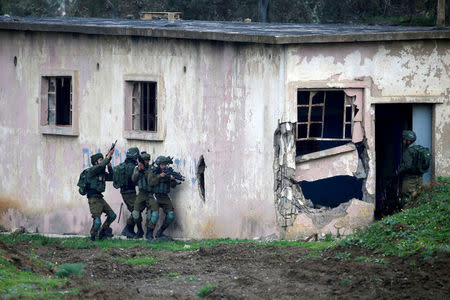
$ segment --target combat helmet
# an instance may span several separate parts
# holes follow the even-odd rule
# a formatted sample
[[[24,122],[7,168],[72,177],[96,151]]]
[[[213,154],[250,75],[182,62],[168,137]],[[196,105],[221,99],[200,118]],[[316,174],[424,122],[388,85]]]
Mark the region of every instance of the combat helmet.
[[[130,148],[129,148],[126,154],[126,157],[129,158],[137,158],[139,154],[139,149],[136,147],[132,147]]]
[[[151,158],[150,154],[146,152],[142,152],[141,154],[141,158],[144,160],[150,160]]]
[[[173,163],[172,159],[169,157],[162,156],[158,156],[156,160],[155,161],[155,162],[157,165],[164,164],[168,165]]]
[[[103,154],[101,153],[97,153],[91,156],[91,164],[94,165],[95,165],[95,164],[98,160],[99,158],[103,158]]]
[[[413,142],[416,141],[416,135],[413,131],[409,130],[404,130],[402,133],[403,140],[404,138],[405,140]]]

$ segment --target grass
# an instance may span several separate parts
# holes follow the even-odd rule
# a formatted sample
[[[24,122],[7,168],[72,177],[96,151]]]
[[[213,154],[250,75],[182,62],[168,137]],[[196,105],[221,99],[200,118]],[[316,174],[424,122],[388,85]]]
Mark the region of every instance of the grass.
[[[450,178],[439,178],[437,183],[431,185],[423,188],[422,192],[413,200],[415,207],[403,210],[399,213],[385,218],[378,222],[365,228],[358,232],[343,239],[340,244],[346,246],[356,246],[371,249],[375,252],[383,255],[406,256],[416,254],[422,254],[424,258],[428,258],[441,251],[450,252],[450,245],[448,235],[450,231],[450,222],[447,221],[450,214]]]
[[[50,298],[61,298],[65,295],[79,292],[79,289],[57,290],[60,286],[66,283],[67,279],[58,278],[54,278],[51,276],[41,276],[29,271],[20,271],[13,265],[7,261],[0,258],[0,293],[5,299],[12,298],[41,298],[45,299]]]
[[[360,261],[368,263],[374,263],[387,264],[387,262],[382,258],[371,258],[363,256],[359,256],[354,259],[356,261]]]
[[[71,275],[81,276],[85,266],[86,265],[82,263],[78,263],[72,264],[67,263],[59,266],[59,267],[55,274],[56,275],[59,277],[68,277]]]
[[[208,285],[204,287],[198,291],[197,295],[200,297],[204,297],[212,293],[216,288],[216,286],[214,285]]]
[[[145,265],[160,261],[161,259],[145,256],[141,257],[135,257],[130,259],[118,258],[113,258],[117,261],[122,262],[129,264],[136,265]]]
[[[180,273],[174,272],[175,273],[171,273],[167,274],[167,277],[175,277],[180,276]]]

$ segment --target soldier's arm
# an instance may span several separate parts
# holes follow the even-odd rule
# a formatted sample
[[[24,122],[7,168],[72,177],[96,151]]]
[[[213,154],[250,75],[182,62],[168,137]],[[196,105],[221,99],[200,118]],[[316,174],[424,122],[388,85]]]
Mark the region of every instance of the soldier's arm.
[[[177,184],[176,180],[171,180],[170,183],[171,188],[174,188],[178,185]]]
[[[400,175],[404,173],[405,173],[411,169],[413,162],[413,160],[412,151],[408,148],[404,153],[403,157],[402,162],[400,165],[398,172]]]
[[[145,175],[147,178],[147,183],[149,186],[153,186],[159,183],[160,179],[160,178],[159,174],[154,174],[153,170],[148,170]]]
[[[137,182],[139,178],[139,170],[137,165],[133,170],[133,172],[131,176],[131,180],[135,183],[137,183]]]
[[[110,158],[106,158],[99,164],[95,165],[89,169],[87,173],[87,177],[90,178],[99,174],[103,172],[109,163],[111,159]]]
[[[108,171],[105,176],[105,181],[113,181],[113,171],[114,173],[112,166],[109,164],[107,165]]]

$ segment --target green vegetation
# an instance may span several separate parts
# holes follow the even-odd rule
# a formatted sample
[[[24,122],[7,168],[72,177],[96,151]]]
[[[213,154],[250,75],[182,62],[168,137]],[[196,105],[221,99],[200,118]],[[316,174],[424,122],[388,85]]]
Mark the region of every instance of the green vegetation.
[[[135,257],[130,259],[118,258],[113,258],[117,261],[135,265],[145,265],[153,263],[162,260],[160,259],[151,257],[147,257],[145,256],[143,257]]]
[[[340,281],[340,285],[343,286],[348,285],[346,284],[350,283],[350,279],[349,278],[345,278]]]
[[[450,214],[450,178],[439,178],[437,182],[427,187],[424,187],[420,195],[412,203],[415,207],[403,210],[399,213],[385,218],[378,222],[365,228],[358,232],[345,238],[340,244],[346,246],[358,246],[374,250],[374,252],[384,255],[405,256],[420,253],[427,258],[441,251],[450,251],[450,245],[448,237],[450,224],[447,219]]]
[[[335,259],[344,260],[348,260],[350,258],[351,254],[350,252],[340,252],[342,253],[337,253],[335,257],[337,258]]]
[[[200,297],[204,297],[212,293],[216,288],[216,286],[214,285],[208,285],[206,286],[199,290],[200,291],[196,294]]]
[[[55,278],[49,275],[45,276],[40,276],[30,271],[21,271],[7,261],[0,258],[0,294],[5,298],[58,298],[68,294],[78,293],[79,289],[61,290],[57,290],[58,287],[66,283],[67,279]]]
[[[376,263],[387,264],[387,262],[382,258],[371,258],[363,256],[359,256],[354,259],[356,261],[361,261],[365,262]]]
[[[180,276],[180,274],[176,272],[172,273],[167,274],[168,277],[175,277]]]
[[[85,266],[85,264],[81,263],[77,263],[73,264],[65,263],[67,264],[62,264],[58,269],[55,274],[56,275],[59,277],[68,277],[71,275],[81,276]]]

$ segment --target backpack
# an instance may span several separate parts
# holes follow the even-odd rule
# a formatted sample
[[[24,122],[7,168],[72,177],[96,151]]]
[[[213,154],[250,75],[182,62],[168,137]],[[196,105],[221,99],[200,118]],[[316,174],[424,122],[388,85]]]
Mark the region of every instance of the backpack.
[[[431,154],[429,149],[420,145],[414,145],[410,147],[413,151],[414,155],[414,164],[412,168],[412,170],[416,173],[422,174],[426,173],[430,166],[431,162]]]
[[[86,169],[82,171],[79,177],[79,179],[77,185],[79,188],[79,193],[84,196],[85,195],[87,194],[88,185],[87,176],[87,169]]]
[[[118,189],[123,187],[127,185],[128,181],[127,174],[127,168],[126,163],[122,163],[113,168],[113,184],[114,188]]]

